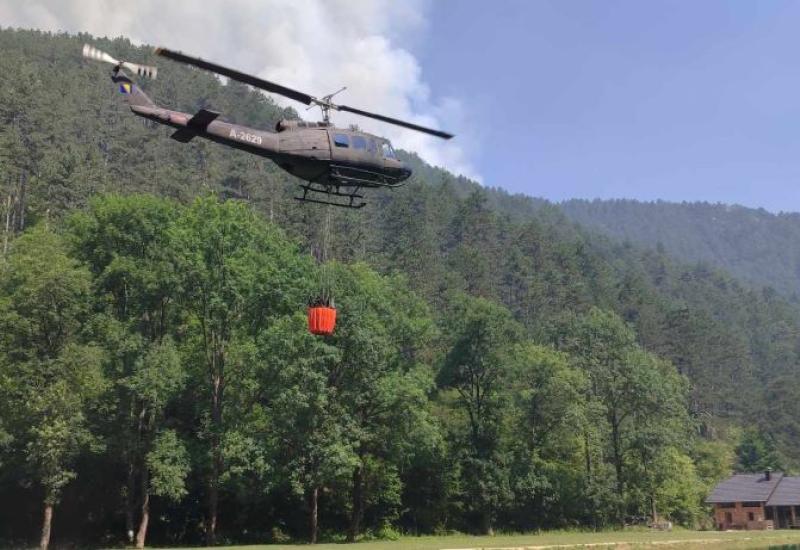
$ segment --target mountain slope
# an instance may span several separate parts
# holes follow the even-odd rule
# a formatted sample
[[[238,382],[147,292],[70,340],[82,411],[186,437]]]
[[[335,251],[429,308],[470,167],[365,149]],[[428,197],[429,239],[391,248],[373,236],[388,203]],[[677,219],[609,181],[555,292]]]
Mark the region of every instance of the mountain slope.
[[[742,279],[760,286],[771,286],[789,297],[800,292],[800,249],[797,245],[800,240],[800,214],[788,213],[772,214],[764,210],[719,204],[697,203],[642,202],[630,200],[570,200],[559,205],[568,217],[578,223],[596,229],[613,237],[653,247],[660,246],[675,257],[692,262],[704,262],[725,269]]]
[[[0,168],[6,176],[0,182],[0,194],[13,205],[9,213],[10,227],[18,232],[39,219],[59,219],[100,192],[152,193],[185,201],[208,192],[246,200],[314,251],[327,241],[332,256],[343,261],[366,261],[384,272],[401,271],[409,277],[411,286],[436,305],[446,292],[463,291],[504,303],[539,339],[558,341],[559,327],[594,305],[615,310],[636,327],[643,344],[682,365],[693,380],[697,413],[713,411],[742,418],[752,406],[765,406],[763,380],[792,373],[798,360],[770,350],[790,348],[785,338],[798,324],[798,310],[775,296],[748,290],[724,272],[677,263],[669,254],[616,243],[568,222],[558,208],[543,201],[488,188],[423,163],[415,154],[404,154],[416,169],[413,178],[401,189],[369,193],[369,207],[355,212],[301,205],[292,199],[298,181],[267,161],[199,139],[185,145],[166,138],[170,131],[132,117],[109,81],[106,67],[80,59],[81,44],[92,37],[48,34],[31,31],[1,31],[0,44],[5,54],[0,61]],[[266,96],[234,82],[224,84],[210,74],[163,61],[159,80],[141,82],[158,102],[190,112],[210,106],[232,120],[266,128],[295,112],[279,108]],[[121,57],[153,63],[149,48],[132,46],[126,39],[91,40]],[[713,349],[698,347],[686,358],[686,330],[700,322]],[[688,242],[702,242],[708,230],[698,229],[698,233],[683,231]],[[57,87],[40,85],[56,70],[62,76]],[[706,369],[729,370],[721,384]],[[331,217],[331,234],[323,235],[322,214]],[[563,210],[577,217],[579,202],[565,204]],[[755,392],[754,398],[743,403],[740,392]],[[732,348],[746,350],[734,357],[725,351]],[[718,256],[728,258],[720,245]]]

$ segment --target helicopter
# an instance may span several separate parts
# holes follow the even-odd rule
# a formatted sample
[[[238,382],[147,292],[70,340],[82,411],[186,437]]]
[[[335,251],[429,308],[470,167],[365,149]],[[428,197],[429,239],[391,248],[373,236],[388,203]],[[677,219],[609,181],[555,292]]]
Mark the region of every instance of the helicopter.
[[[334,126],[330,119],[331,111],[348,112],[446,139],[454,138],[449,133],[333,102],[333,97],[347,88],[318,98],[266,80],[195,57],[164,48],[156,48],[155,53],[161,57],[209,71],[271,93],[275,93],[312,107],[321,107],[322,121],[279,120],[272,132],[218,120],[220,113],[202,108],[193,115],[160,107],[149,98],[124,70],[143,77],[156,78],[157,67],[119,60],[86,43],[82,53],[85,58],[113,64],[111,77],[134,114],[152,121],[175,128],[170,138],[186,144],[197,136],[270,159],[287,172],[303,180],[302,195],[293,197],[300,201],[361,209],[365,204],[361,190],[371,188],[392,188],[400,186],[411,176],[412,170],[400,160],[388,139],[362,131],[354,126],[345,129]]]

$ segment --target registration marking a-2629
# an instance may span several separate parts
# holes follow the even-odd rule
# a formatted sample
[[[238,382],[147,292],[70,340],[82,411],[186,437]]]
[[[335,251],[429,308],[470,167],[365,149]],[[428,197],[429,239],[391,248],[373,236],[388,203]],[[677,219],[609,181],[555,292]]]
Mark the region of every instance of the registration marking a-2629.
[[[229,133],[229,137],[242,141],[259,145],[262,144],[262,137],[255,134],[250,133],[242,131],[238,131],[234,128],[232,128]]]

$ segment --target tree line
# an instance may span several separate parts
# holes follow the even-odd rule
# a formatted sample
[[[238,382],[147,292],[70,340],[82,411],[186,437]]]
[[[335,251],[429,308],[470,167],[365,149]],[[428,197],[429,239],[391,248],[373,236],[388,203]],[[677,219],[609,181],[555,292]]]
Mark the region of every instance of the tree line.
[[[320,268],[289,238],[243,203],[206,197],[185,206],[165,199],[136,195],[96,198],[87,211],[71,214],[58,229],[39,224],[12,241],[0,273],[0,365],[3,487],[20,498],[4,508],[6,536],[24,538],[41,522],[41,546],[46,547],[62,506],[72,518],[66,532],[92,541],[133,539],[142,548],[150,530],[161,543],[261,539],[274,529],[298,539],[374,536],[456,530],[526,529],[574,525],[608,526],[647,512],[690,524],[700,520],[702,493],[710,481],[695,472],[686,380],[669,364],[638,346],[633,329],[615,314],[594,307],[569,324],[561,351],[530,337],[506,307],[456,291],[445,296],[447,317],[435,316],[426,302],[409,289],[403,276],[382,276],[361,262],[325,265],[338,306],[339,320],[334,337],[320,338],[307,333],[304,306],[319,284]]]

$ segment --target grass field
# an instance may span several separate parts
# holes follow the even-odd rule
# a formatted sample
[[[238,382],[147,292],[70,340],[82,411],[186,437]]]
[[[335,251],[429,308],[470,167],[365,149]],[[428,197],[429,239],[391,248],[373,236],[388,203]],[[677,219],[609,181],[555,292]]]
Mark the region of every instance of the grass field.
[[[734,549],[756,549],[779,548],[800,550],[800,531],[777,530],[773,531],[724,532],[677,530],[670,532],[657,532],[646,530],[628,530],[593,533],[569,532],[556,532],[526,535],[500,535],[492,537],[448,536],[405,537],[395,541],[371,541],[352,544],[318,544],[313,550],[484,550],[495,549],[512,550],[571,548],[623,549],[646,548],[690,549],[701,548],[709,550]],[[228,550],[309,550],[309,545],[252,545],[223,547]]]

